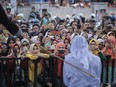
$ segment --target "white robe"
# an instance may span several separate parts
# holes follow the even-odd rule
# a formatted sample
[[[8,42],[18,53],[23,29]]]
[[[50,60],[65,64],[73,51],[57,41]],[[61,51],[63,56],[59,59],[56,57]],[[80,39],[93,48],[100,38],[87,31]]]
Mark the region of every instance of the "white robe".
[[[101,71],[101,62],[99,57],[92,54],[88,49],[88,44],[85,38],[84,37],[79,35],[80,36],[76,36],[73,40],[71,46],[71,53],[69,54],[65,57],[65,61],[66,61],[74,65],[75,66],[77,66],[86,71],[90,73],[96,77],[94,78],[84,73],[78,69],[75,68],[71,66],[66,63],[64,63],[63,70],[63,78],[64,82],[67,87],[100,87],[100,83]]]

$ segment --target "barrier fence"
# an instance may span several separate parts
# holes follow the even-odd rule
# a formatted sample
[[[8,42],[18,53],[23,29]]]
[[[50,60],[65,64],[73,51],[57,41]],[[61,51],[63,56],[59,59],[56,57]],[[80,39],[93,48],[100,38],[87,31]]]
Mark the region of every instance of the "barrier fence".
[[[3,87],[30,87],[28,86],[29,78],[29,61],[31,61],[27,58],[23,59],[23,60],[20,58],[0,58],[0,86]],[[63,70],[63,62],[61,60],[54,58],[45,59],[43,58],[39,58],[37,59],[32,61],[33,62],[34,66],[34,87],[65,87],[63,81],[62,68]],[[105,56],[108,58],[104,61],[102,61],[102,68],[101,83],[111,83],[109,84],[113,83],[116,78],[115,76],[116,70],[115,71],[116,64],[116,60],[111,60],[110,56]],[[41,63],[42,67],[42,71],[41,74],[38,75],[37,70],[39,67],[38,68],[38,63]]]

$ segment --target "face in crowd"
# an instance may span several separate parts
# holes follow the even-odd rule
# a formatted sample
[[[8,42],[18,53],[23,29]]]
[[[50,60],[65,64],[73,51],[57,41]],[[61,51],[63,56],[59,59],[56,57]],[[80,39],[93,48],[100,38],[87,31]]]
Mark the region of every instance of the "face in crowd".
[[[35,32],[38,32],[39,30],[39,26],[38,25],[34,25],[32,29],[34,33]]]
[[[29,45],[25,40],[22,44],[22,48],[23,52],[27,52],[29,49]]]

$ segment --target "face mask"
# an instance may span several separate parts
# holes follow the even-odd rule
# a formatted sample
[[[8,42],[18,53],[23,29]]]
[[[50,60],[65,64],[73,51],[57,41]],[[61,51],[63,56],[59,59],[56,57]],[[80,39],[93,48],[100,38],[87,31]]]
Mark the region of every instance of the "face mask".
[[[97,50],[95,45],[91,45],[89,46],[90,50],[95,51],[93,50]]]
[[[23,51],[26,52],[28,51],[28,48],[27,47],[23,47]]]

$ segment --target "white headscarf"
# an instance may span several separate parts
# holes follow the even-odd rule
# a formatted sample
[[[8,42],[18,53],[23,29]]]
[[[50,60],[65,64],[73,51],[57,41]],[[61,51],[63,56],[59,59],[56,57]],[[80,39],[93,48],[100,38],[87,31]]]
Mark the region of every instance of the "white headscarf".
[[[93,59],[91,57],[92,53],[91,53],[88,48],[88,44],[86,40],[83,36],[79,35],[80,36],[75,36],[73,40],[72,39],[71,47],[71,51],[72,57],[78,60],[78,64],[79,63],[83,64],[83,67],[88,70],[89,68],[89,61]]]

